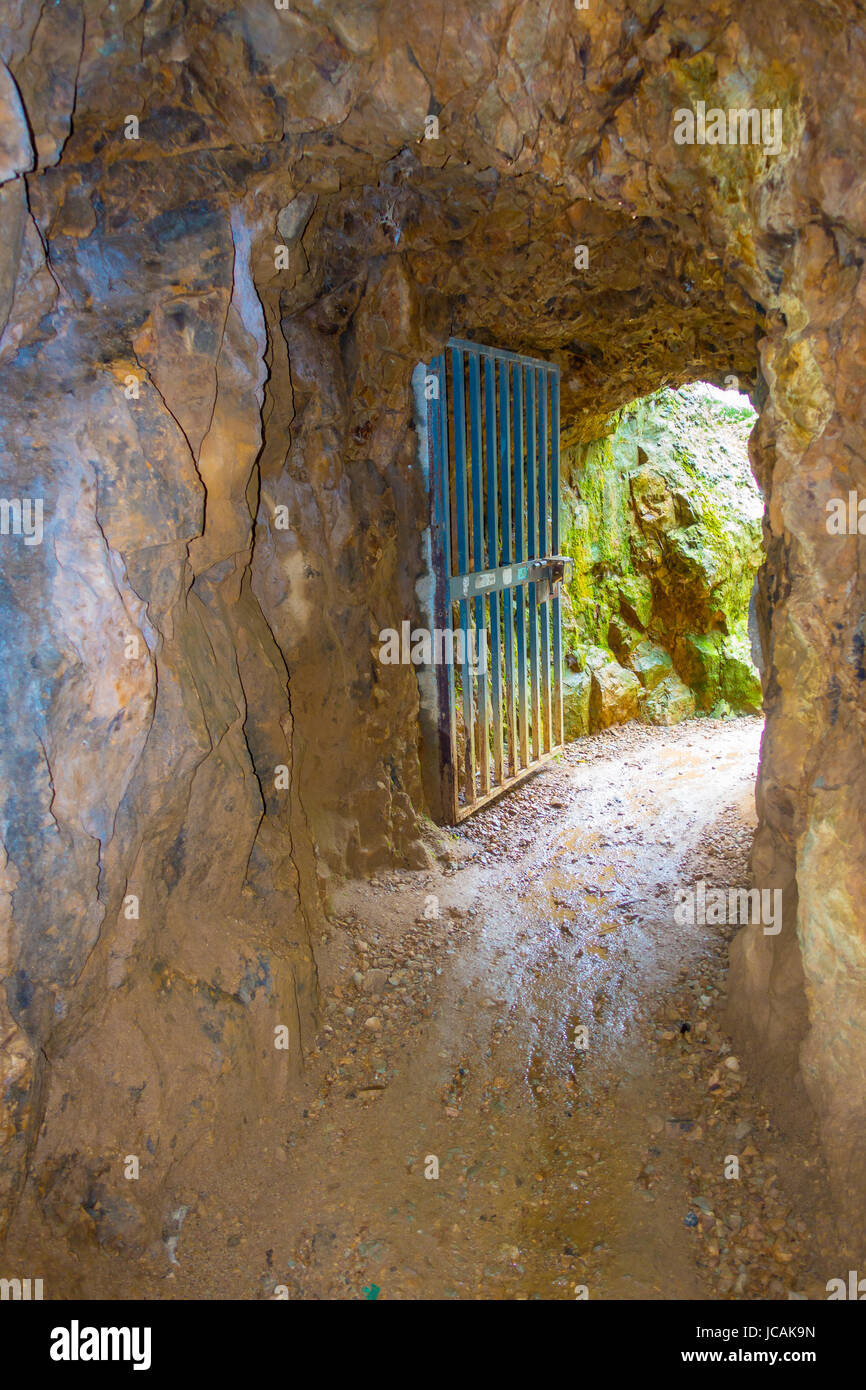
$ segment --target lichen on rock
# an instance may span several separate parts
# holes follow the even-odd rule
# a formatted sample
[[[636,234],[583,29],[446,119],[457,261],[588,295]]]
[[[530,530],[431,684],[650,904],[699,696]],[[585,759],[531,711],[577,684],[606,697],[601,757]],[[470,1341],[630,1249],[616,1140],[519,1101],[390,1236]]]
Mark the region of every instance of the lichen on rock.
[[[667,725],[698,711],[713,712],[723,700],[729,713],[755,713],[761,709],[761,681],[750,659],[747,637],[749,602],[762,555],[761,498],[748,468],[747,439],[755,415],[747,401],[731,403],[697,385],[645,398],[612,417],[609,433],[596,441],[569,443],[565,449],[565,549],[575,563],[566,596],[564,626],[566,659],[577,672],[584,668],[589,647],[601,645],[641,681],[637,708],[630,697],[602,713],[600,700],[590,705],[589,729],[637,717]],[[582,723],[570,707],[579,692],[567,685],[565,700],[570,729]],[[665,697],[655,695],[656,685],[667,679]]]

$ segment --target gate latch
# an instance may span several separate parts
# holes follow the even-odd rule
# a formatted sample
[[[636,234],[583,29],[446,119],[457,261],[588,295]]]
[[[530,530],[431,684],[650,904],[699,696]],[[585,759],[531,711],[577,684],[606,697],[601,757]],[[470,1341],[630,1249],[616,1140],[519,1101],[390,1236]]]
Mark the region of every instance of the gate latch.
[[[536,598],[539,603],[547,601],[550,597],[558,594],[560,582],[564,580],[566,576],[570,579],[573,568],[573,560],[570,556],[557,555],[530,562],[529,579],[536,584]]]

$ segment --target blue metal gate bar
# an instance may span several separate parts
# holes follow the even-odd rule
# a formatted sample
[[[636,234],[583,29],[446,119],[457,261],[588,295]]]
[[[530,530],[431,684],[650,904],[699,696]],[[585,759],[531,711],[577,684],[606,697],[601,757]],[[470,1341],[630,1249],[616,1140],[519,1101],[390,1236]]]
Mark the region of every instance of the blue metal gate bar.
[[[527,582],[530,576],[530,561],[523,561],[520,565],[514,563],[487,570],[452,576],[450,580],[450,593],[455,602],[465,598],[471,598],[480,593],[492,595],[507,591]]]
[[[472,511],[473,565],[476,570],[485,568],[484,537],[484,495],[481,432],[481,395],[479,354],[474,352],[468,355],[470,391],[470,447],[472,482]],[[481,654],[487,655],[485,602],[482,594],[474,600],[477,672],[477,729],[476,752],[477,766],[480,773],[480,791],[483,796],[490,791],[489,761],[487,661],[480,663]]]
[[[548,517],[547,498],[548,479],[547,456],[548,441],[547,422],[547,374],[538,369],[537,373],[538,431],[538,498],[539,556],[550,554],[548,546]],[[550,654],[549,605],[546,596],[539,604],[541,672],[541,705],[542,743],[544,751],[552,752],[551,729]]]
[[[433,517],[437,606],[457,620],[464,647],[457,666],[447,666],[447,692],[437,672],[443,809],[456,823],[540,767],[562,743],[562,671],[561,608],[557,585],[566,563],[559,555],[559,371],[552,363],[451,338],[447,350],[430,365],[439,382],[437,402],[428,402],[428,433],[434,490]],[[453,475],[449,465],[449,394],[453,429]],[[457,715],[458,681],[461,709]]]
[[[550,373],[559,374],[559,368],[552,364],[531,356],[519,354],[503,349],[496,348],[452,336],[449,340],[448,345],[467,352],[477,353],[482,356],[490,356],[498,360],[522,364],[529,367],[540,368]]]
[[[523,487],[524,457],[523,402],[523,370],[521,365],[516,365],[513,374],[514,447],[513,460],[514,494],[515,562],[522,562],[525,557],[524,534],[524,492]],[[525,592],[522,588],[515,597],[517,659],[518,727],[520,768],[526,769],[529,764],[526,685],[525,614]]]
[[[469,564],[468,527],[468,499],[466,445],[464,368],[462,351],[456,348],[451,351],[454,406],[454,457],[457,546],[459,573],[466,574]],[[470,664],[465,658],[469,651],[470,629],[469,602],[463,598],[460,602],[460,624],[464,641],[464,661],[461,669],[464,747],[464,769],[463,788],[467,803],[473,806],[475,799],[474,701],[473,681]]]
[[[488,564],[494,564],[499,553],[496,418],[496,384],[494,359],[489,355],[484,358],[485,451],[487,502],[487,522]],[[489,596],[490,614],[490,684],[493,746],[493,778],[495,786],[503,782],[503,723],[502,716],[500,604],[498,591],[494,590]]]
[[[539,558],[538,542],[536,448],[536,406],[534,369],[528,366],[525,370],[526,384],[526,457],[527,477],[526,481],[527,509],[528,559],[533,560]],[[541,752],[539,721],[539,666],[537,585],[531,579],[528,586],[529,600],[530,671],[530,721],[533,759],[537,760]]]
[[[551,553],[558,556],[560,547],[560,508],[558,504],[560,493],[560,383],[558,373],[551,375],[551,427],[550,431],[551,449]],[[553,717],[552,743],[560,746],[564,741],[562,660],[561,601],[557,585],[552,598],[553,646]]]
[[[501,557],[503,566],[511,573],[512,541],[511,480],[512,474],[509,402],[510,396],[510,368],[507,360],[501,360],[498,365],[499,385],[499,432],[500,478],[502,505],[502,540]],[[518,770],[515,729],[514,686],[514,638],[513,597],[509,590],[504,588],[502,598],[506,681],[505,686],[508,767],[511,776],[515,776]]]

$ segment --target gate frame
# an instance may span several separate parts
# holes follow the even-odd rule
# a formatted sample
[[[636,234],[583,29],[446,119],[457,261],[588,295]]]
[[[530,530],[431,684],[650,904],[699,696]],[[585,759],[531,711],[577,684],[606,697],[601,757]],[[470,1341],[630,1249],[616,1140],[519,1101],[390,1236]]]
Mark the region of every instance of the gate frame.
[[[513,666],[515,639],[520,676],[515,700],[514,679],[505,678],[505,727],[508,733],[509,774],[496,736],[492,756],[496,786],[482,770],[480,795],[461,805],[457,755],[457,715],[453,673],[445,663],[417,670],[421,698],[422,770],[429,805],[438,823],[456,825],[543,769],[563,748],[561,601],[558,582],[567,559],[560,556],[560,380],[557,364],[454,337],[428,364],[418,363],[412,378],[419,457],[430,499],[430,519],[424,538],[428,570],[416,589],[430,629],[457,631],[452,625],[452,605],[459,601],[462,631],[471,631],[470,608],[474,606],[476,631],[487,592],[490,596],[490,633],[499,657],[499,596],[505,617],[503,658]],[[452,575],[450,478],[447,351],[462,362],[469,353],[470,390],[478,396],[470,421],[470,451],[479,459],[479,471],[473,470],[473,485],[477,490],[481,453],[481,368],[484,374],[484,427],[488,461],[492,451],[503,492],[500,563],[494,570],[468,570]],[[538,556],[539,521],[544,520],[546,541],[547,395],[536,416],[534,402],[535,374],[543,370],[550,375],[550,556]],[[467,776],[474,783],[474,696],[464,687]],[[548,586],[548,638],[539,662],[537,647],[538,584]],[[532,705],[544,720],[544,747],[540,744],[537,719],[533,720],[531,762],[527,736],[526,693],[527,675],[533,687]],[[534,534],[527,533],[526,556],[516,531],[515,555],[511,556],[511,526],[519,507],[521,517],[534,521]],[[535,641],[527,674],[522,589],[525,584]],[[485,525],[477,493],[473,510],[473,556],[483,549]],[[463,379],[455,393],[455,438],[466,439]],[[487,544],[499,527],[498,500],[487,493]],[[455,581],[481,574],[486,580],[476,593],[454,592]],[[489,676],[501,710],[502,670],[497,659]],[[464,445],[454,467],[460,466],[460,488],[465,492],[469,479]],[[544,469],[537,474],[529,465],[543,436]],[[493,404],[497,376],[500,384],[498,440]],[[525,566],[536,576],[512,581],[511,571]],[[517,391],[500,389],[516,366],[522,369],[513,376]],[[426,386],[432,376],[438,380],[438,395],[428,397]],[[520,450],[521,468],[514,470],[513,451]],[[520,607],[511,612],[516,590],[521,592]],[[464,500],[463,550],[468,541]],[[540,676],[545,686],[538,699],[534,695]],[[528,408],[524,410],[523,389],[529,383]],[[523,473],[530,496],[523,497]],[[550,656],[555,676],[551,689]]]

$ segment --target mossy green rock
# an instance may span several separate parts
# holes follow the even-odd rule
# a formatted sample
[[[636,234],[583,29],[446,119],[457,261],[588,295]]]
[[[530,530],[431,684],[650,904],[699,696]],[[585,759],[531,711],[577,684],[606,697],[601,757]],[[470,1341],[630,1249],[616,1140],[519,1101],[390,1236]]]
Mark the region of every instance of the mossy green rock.
[[[761,708],[759,679],[744,638],[753,579],[762,556],[761,499],[748,465],[745,442],[753,417],[747,403],[733,405],[698,386],[657,393],[622,411],[608,423],[609,435],[590,443],[569,444],[563,452],[563,549],[574,558],[574,571],[563,597],[564,650],[573,669],[592,670],[614,658],[638,676],[644,693],[651,693],[672,674],[693,692],[697,709],[707,713],[723,698],[736,711],[753,713]],[[685,707],[679,687],[669,689],[673,708]],[[590,728],[599,726],[590,700]]]
[[[676,528],[666,534],[666,560],[669,573],[691,588],[692,593],[684,595],[684,599],[712,604],[712,595],[717,588],[724,572],[723,558],[710,543],[709,534],[699,522],[686,527]]]
[[[614,660],[592,671],[589,705],[592,728],[601,729],[626,722],[639,716],[641,687],[636,676]]]
[[[759,713],[762,706],[762,691],[760,679],[750,659],[747,640],[739,634],[726,641],[720,669],[720,685],[722,697],[733,709],[750,713]]]
[[[609,663],[612,660],[610,651],[606,648],[592,644],[584,649],[582,664],[583,668],[587,671],[593,671]]]
[[[680,669],[683,679],[695,693],[699,708],[710,710],[719,697],[722,656],[722,637],[719,632],[709,634],[691,633],[686,635],[678,652]]]
[[[589,671],[565,673],[563,684],[563,718],[565,739],[569,742],[590,732],[590,719],[589,710],[591,675]]]
[[[642,715],[643,721],[656,725],[673,725],[696,714],[696,703],[694,694],[683,682],[676,673],[672,671],[644,701]]]
[[[640,574],[631,574],[623,577],[618,587],[620,612],[629,625],[644,631],[650,622],[652,613],[652,587],[648,577]]]
[[[671,674],[673,668],[672,659],[662,646],[647,640],[640,643],[631,654],[629,664],[630,668],[637,676],[641,684],[647,692],[651,692]]]
[[[641,633],[630,627],[622,617],[616,616],[610,620],[608,628],[608,645],[621,663],[628,664],[631,655],[641,642]]]

